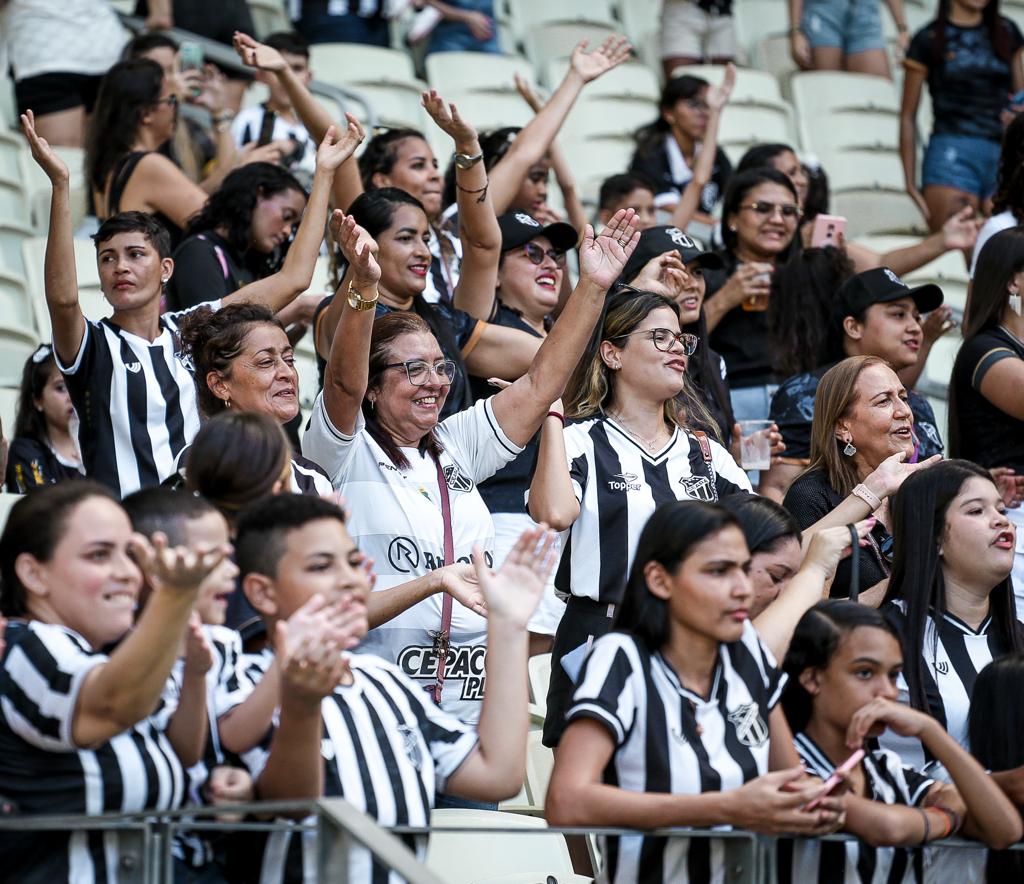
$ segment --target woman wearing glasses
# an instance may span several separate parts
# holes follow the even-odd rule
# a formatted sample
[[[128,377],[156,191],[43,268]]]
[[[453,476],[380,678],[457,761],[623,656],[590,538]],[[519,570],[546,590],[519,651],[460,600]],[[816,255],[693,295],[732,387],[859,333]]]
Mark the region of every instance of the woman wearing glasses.
[[[707,436],[680,426],[677,398],[687,387],[685,368],[698,343],[695,335],[680,332],[678,307],[665,297],[648,292],[622,291],[610,297],[598,344],[580,364],[565,391],[566,415],[575,421],[563,429],[560,415],[549,415],[543,427],[538,460],[530,490],[529,509],[534,519],[569,534],[556,577],[556,587],[570,598],[555,636],[544,740],[549,747],[558,744],[577,672],[592,641],[610,631],[616,608],[620,604],[641,529],[655,508],[666,501],[689,499],[713,502],[731,494],[750,491],[750,482],[725,448]]]
[[[758,168],[734,175],[725,197],[722,228],[724,270],[707,272],[705,311],[712,346],[726,361],[734,416],[737,421],[766,419],[775,385],[770,352],[767,312],[773,272],[799,245],[796,236],[800,215],[797,191],[789,177],[771,168]]]
[[[423,319],[411,311],[397,311],[373,319],[385,272],[374,252],[385,253],[350,217],[336,213],[331,228],[350,266],[352,280],[326,370],[324,386],[303,439],[303,452],[325,467],[352,510],[348,527],[359,548],[376,561],[377,580],[374,595],[389,600],[389,623],[372,630],[360,647],[394,662],[440,700],[442,707],[468,723],[477,720],[486,681],[486,623],[479,610],[448,602],[434,569],[449,562],[469,563],[471,553],[494,561],[494,527],[477,485],[520,454],[563,389],[602,311],[607,290],[619,275],[638,238],[632,210],[622,210],[597,238],[588,225],[580,254],[581,278],[526,373],[505,389],[459,414],[440,419],[456,369]]]

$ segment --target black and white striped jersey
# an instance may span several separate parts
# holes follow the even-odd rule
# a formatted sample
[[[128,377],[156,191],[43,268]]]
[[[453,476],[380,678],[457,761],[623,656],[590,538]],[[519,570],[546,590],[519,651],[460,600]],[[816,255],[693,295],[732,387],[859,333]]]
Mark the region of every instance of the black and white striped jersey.
[[[769,714],[778,701],[786,679],[748,621],[740,641],[720,645],[710,693],[706,699],[685,688],[671,666],[659,652],[651,653],[630,635],[616,631],[597,639],[583,667],[567,717],[567,726],[581,718],[591,718],[608,728],[617,748],[604,773],[604,783],[635,792],[687,794],[732,790],[767,772],[769,756]],[[638,836],[604,837],[605,878],[614,884],[643,881],[679,884],[724,881],[722,843],[706,839],[648,838]]]
[[[710,502],[734,493],[751,491],[750,481],[725,448],[709,438],[711,464],[707,463],[698,439],[677,427],[661,452],[651,455],[612,418],[602,417],[571,424],[564,429],[565,447],[572,484],[581,510],[571,528],[563,550],[555,582],[558,591],[610,604],[619,604],[642,528],[659,504],[688,499]]]
[[[475,749],[478,741],[476,731],[432,703],[426,693],[397,667],[372,654],[356,654],[349,659],[354,684],[340,686],[321,703],[322,728],[321,752],[324,762],[324,796],[343,798],[384,826],[400,825],[427,826],[436,791],[444,791],[449,778]],[[294,872],[298,837],[292,832],[273,832],[267,840],[260,879],[263,884],[294,880]],[[349,881],[395,884],[402,880],[374,864],[370,852],[355,847],[350,854]],[[258,779],[269,755],[272,731],[260,746],[242,756],[254,779]],[[269,650],[260,655],[247,655],[243,664],[253,676],[269,667],[273,654]],[[423,859],[427,847],[424,838],[405,838]],[[308,870],[316,855],[307,845],[301,851]]]
[[[319,465],[305,457],[294,455],[291,460],[291,492],[301,494],[314,494],[322,496],[330,496],[334,494],[334,490],[328,475]]]
[[[117,327],[109,318],[97,321],[87,320],[81,346],[72,363],[65,366],[55,354],[78,418],[75,429],[87,476],[103,483],[123,497],[139,489],[159,484],[173,473],[177,456],[192,440],[201,425],[194,376],[182,356],[177,332],[178,322],[187,311],[162,314],[160,334],[151,342]],[[219,300],[191,307],[220,308]]]
[[[808,882],[826,881],[832,884],[915,884],[919,879],[920,856],[918,851],[905,848],[883,847],[875,848],[862,841],[821,841],[813,839],[802,839],[798,841],[784,840],[779,842],[779,884],[804,884]],[[865,755],[862,765],[865,774],[868,798],[889,805],[921,806],[934,781],[903,762],[895,752],[877,749]],[[797,750],[807,771],[825,780],[833,774],[836,766],[807,734],[799,733],[794,739]]]
[[[175,808],[184,800],[187,778],[164,732],[175,705],[164,700],[150,716],[103,744],[87,749],[75,745],[72,734],[74,711],[83,682],[90,671],[108,660],[107,655],[94,651],[80,635],[65,627],[33,621],[10,621],[5,636],[7,645],[0,671],[0,794],[14,801],[23,814],[93,814]],[[116,840],[108,833],[77,831],[44,833],[11,832],[0,837],[0,867],[6,880],[43,884],[61,882],[117,884],[119,863]]]

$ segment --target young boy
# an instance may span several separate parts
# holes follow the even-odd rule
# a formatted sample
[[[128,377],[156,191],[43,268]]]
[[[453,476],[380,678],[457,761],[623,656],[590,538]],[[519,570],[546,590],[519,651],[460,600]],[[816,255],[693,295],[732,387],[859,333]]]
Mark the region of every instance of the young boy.
[[[467,726],[433,704],[426,692],[396,666],[370,654],[342,655],[367,632],[365,601],[370,588],[363,557],[346,530],[343,511],[319,497],[284,494],[244,511],[239,520],[236,547],[245,595],[264,618],[276,652],[289,661],[297,652],[291,622],[283,631],[279,625],[318,594],[335,607],[338,634],[325,646],[311,648],[305,666],[281,662],[282,691],[276,731],[264,741],[264,748],[245,757],[262,800],[297,800],[340,795],[383,825],[427,826],[437,792],[451,793],[476,801],[494,802],[516,794],[524,777],[527,724],[527,623],[538,602],[552,561],[553,534],[539,530],[526,531],[497,574],[477,563],[477,573],[488,604],[487,690],[478,727]],[[366,850],[354,847],[350,856],[349,881],[387,880]],[[342,659],[337,679],[312,684],[306,674],[312,668],[333,665]],[[420,838],[417,847],[422,858],[425,846]],[[268,650],[263,660],[268,664],[274,653]]]
[[[633,208],[637,214],[637,227],[641,232],[657,224],[655,201],[654,186],[644,175],[630,172],[611,176],[602,182],[599,192],[599,206],[598,219],[601,225],[605,225],[620,208]]]
[[[255,75],[257,82],[263,83],[269,91],[269,97],[262,105],[242,109],[232,123],[232,134],[239,147],[254,142],[261,146],[280,139],[294,141],[294,150],[282,163],[307,186],[315,170],[315,142],[298,116],[287,91],[278,76],[271,72],[260,70]],[[308,87],[312,80],[312,73],[309,66],[309,43],[299,35],[291,32],[279,32],[271,35],[264,40],[264,45],[277,50],[293,74],[303,86]]]
[[[158,485],[172,473],[176,459],[198,431],[199,419],[194,377],[182,360],[176,330],[180,313],[161,314],[161,294],[173,271],[168,233],[150,214],[129,211],[106,219],[95,236],[101,290],[114,309],[111,317],[98,321],[86,319],[80,307],[71,222],[68,167],[36,132],[31,110],[20,117],[33,157],[52,183],[52,199],[45,263],[45,287],[56,363],[65,376],[78,419],[77,435],[87,475],[103,483],[123,497],[140,488]],[[329,129],[317,153],[317,170],[304,217],[281,270],[207,306],[217,309],[236,300],[262,304],[278,312],[310,286],[335,171],[362,140],[362,130],[351,116],[348,132],[339,141]]]

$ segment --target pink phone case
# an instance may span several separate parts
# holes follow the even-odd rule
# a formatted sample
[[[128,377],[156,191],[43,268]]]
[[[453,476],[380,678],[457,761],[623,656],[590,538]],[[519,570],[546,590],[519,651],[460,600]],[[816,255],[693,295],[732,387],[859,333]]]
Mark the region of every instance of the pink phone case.
[[[839,247],[844,236],[847,219],[842,216],[819,214],[815,218],[811,241],[811,247],[818,248],[829,246]]]
[[[842,780],[842,776],[848,773],[860,763],[866,752],[862,749],[857,749],[848,759],[842,763],[824,783],[821,795],[804,806],[803,810],[810,811],[819,806],[823,798],[830,794],[839,784]]]

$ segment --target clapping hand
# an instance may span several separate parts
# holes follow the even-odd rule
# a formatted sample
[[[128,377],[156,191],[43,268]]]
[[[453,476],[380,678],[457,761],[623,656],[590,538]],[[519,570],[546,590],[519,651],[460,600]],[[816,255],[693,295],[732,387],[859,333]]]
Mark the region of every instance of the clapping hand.
[[[573,50],[570,61],[571,69],[582,78],[584,83],[590,82],[628,59],[633,48],[625,37],[609,36],[600,47],[589,53],[585,52],[589,41],[583,39]]]
[[[333,692],[336,687],[351,677],[346,649],[358,641],[359,622],[365,623],[365,604],[351,596],[335,604],[327,603],[318,593],[288,619],[277,623],[274,645],[280,664],[282,680],[287,687],[283,694],[308,703],[316,703]]]
[[[153,587],[162,591],[195,592],[203,581],[232,550],[228,545],[219,546],[207,544],[198,545],[194,548],[183,547],[170,547],[166,535],[161,532],[155,532],[151,541],[139,533],[133,534],[129,544],[129,551]]]
[[[580,262],[581,276],[587,277],[605,291],[609,289],[620,276],[625,265],[640,239],[640,233],[636,226],[636,212],[632,209],[619,209],[600,234],[595,236],[592,225],[586,225],[582,246],[580,250]]]
[[[437,126],[454,140],[457,147],[476,143],[478,139],[478,134],[472,125],[462,119],[454,103],[446,103],[439,95],[436,90],[432,89],[421,93],[422,105]]]
[[[487,616],[487,608],[485,598],[474,566],[467,563],[456,563],[446,566],[435,572],[441,580],[441,590],[451,595],[453,599],[481,616]]]
[[[335,210],[330,220],[329,227],[332,236],[342,252],[345,259],[352,268],[355,279],[354,285],[358,288],[375,286],[380,279],[381,271],[375,256],[378,250],[377,244],[362,227],[357,224],[352,216],[347,216],[339,210]]]
[[[328,128],[317,150],[316,159],[316,165],[318,169],[324,169],[332,172],[338,169],[355,151],[365,138],[365,131],[355,116],[349,112],[344,115],[349,127],[339,139],[337,128],[333,125]]]
[[[20,116],[23,131],[28,142],[31,154],[34,160],[42,169],[52,184],[65,183],[69,181],[69,172],[67,166],[45,139],[38,135],[35,128],[34,114],[32,110],[28,110]]]
[[[478,546],[474,546],[473,557],[478,582],[482,589],[490,621],[502,620],[518,629],[525,629],[541,598],[545,583],[555,563],[557,556],[555,546],[556,534],[543,526],[524,531],[498,570],[493,570],[486,565],[483,550]]]
[[[952,318],[952,310],[947,306],[941,306],[932,311],[928,315],[921,323],[924,340],[929,344],[933,343],[944,334],[956,327],[957,323]]]
[[[202,630],[202,623],[197,613],[193,612],[186,627],[186,636],[184,662],[184,670],[186,674],[197,676],[204,676],[213,667],[214,661],[213,651]]]
[[[257,69],[273,72],[281,72],[287,68],[287,64],[280,52],[275,49],[257,41],[252,37],[242,32],[236,31],[233,37],[233,46],[244,64]]]

